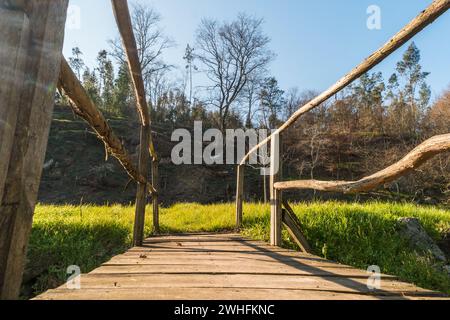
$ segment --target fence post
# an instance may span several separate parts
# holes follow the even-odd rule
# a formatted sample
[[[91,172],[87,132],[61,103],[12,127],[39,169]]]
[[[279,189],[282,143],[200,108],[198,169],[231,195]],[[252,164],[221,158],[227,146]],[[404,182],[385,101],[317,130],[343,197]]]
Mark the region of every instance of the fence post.
[[[236,204],[236,227],[238,230],[242,227],[243,217],[243,204],[244,182],[244,174],[245,166],[243,165],[238,165],[237,170],[237,183]]]
[[[1,41],[0,60],[5,67],[0,74],[0,100],[2,103],[0,109],[0,203],[2,198],[4,185],[6,179],[12,147],[13,149],[14,136],[20,103],[21,90],[20,89],[23,84],[25,73],[29,31],[29,20],[24,11],[12,10],[0,7],[0,37]],[[18,88],[15,90],[11,89]]]
[[[157,190],[158,193],[154,193],[152,196],[153,214],[153,228],[155,233],[159,233],[160,231],[159,216],[159,190],[160,192],[159,185],[159,161],[153,157],[152,162],[152,183],[153,187]]]
[[[145,216],[145,211],[147,203],[147,194],[148,192],[146,183],[138,182],[136,198],[135,219],[134,227],[133,246],[142,246],[144,238]],[[148,150],[149,142],[150,126],[141,126],[140,140],[139,161],[139,173],[144,177],[146,182],[148,179],[148,174],[149,154]]]
[[[282,192],[275,189],[274,184],[281,179],[281,171],[282,167],[281,158],[281,134],[274,134],[271,140],[271,148],[270,150],[271,154],[270,169],[270,201],[271,215],[270,238],[270,244],[273,246],[281,246],[282,242],[281,231],[282,233]]]
[[[3,153],[3,138],[13,139],[13,144],[9,147],[9,162],[7,172],[0,172],[3,188],[3,192],[0,204],[0,299],[17,299],[19,295],[26,258],[27,248],[46,150],[52,115],[57,81],[61,63],[65,24],[68,4],[68,0],[59,0],[7,1],[1,0],[0,5],[1,14],[0,21],[0,55],[11,54],[8,58],[2,61],[2,71],[11,67],[13,77],[24,71],[24,78],[17,77],[15,85],[9,86],[10,96],[4,96],[3,85],[7,83],[4,78],[9,72],[3,72],[0,76],[1,87],[0,120],[13,109],[16,108],[18,112],[13,137],[8,132],[0,141]],[[25,59],[21,62],[17,61],[12,64],[5,64],[15,58]],[[13,10],[9,10],[11,5]]]

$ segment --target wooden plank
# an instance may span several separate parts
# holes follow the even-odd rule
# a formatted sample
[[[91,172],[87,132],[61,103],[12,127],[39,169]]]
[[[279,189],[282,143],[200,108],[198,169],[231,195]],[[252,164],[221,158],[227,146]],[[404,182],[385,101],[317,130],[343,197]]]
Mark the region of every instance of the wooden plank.
[[[276,182],[280,181],[281,175],[281,139],[280,135],[276,135],[271,141],[271,150],[270,179],[270,202],[271,214],[270,237],[270,244],[273,246],[282,246],[282,219],[281,202],[282,192],[278,190],[274,187]]]
[[[260,300],[269,299],[312,300],[339,299],[439,299],[444,295],[398,281],[395,277],[381,275],[381,289],[374,291],[367,287],[368,272],[331,262],[313,255],[286,250],[279,253],[275,252],[278,248],[271,247],[262,242],[239,238],[235,234],[225,235],[214,235],[196,234],[190,239],[188,235],[159,237],[148,239],[146,243],[154,242],[143,248],[135,248],[114,258],[89,274],[81,276],[81,290],[67,290],[65,286],[46,292],[37,299],[172,299],[206,300],[229,299]],[[213,251],[216,247],[234,248],[234,252]],[[164,252],[154,249],[160,245],[165,246]],[[249,248],[256,250],[251,253],[244,253]]]
[[[304,265],[300,263],[293,263],[289,261],[266,262],[260,261],[254,263],[236,260],[232,261],[213,259],[215,260],[201,260],[197,265],[194,261],[176,262],[172,263],[165,261],[150,263],[143,262],[139,263],[125,261],[126,263],[121,264],[116,261],[105,264],[91,274],[116,275],[131,275],[135,274],[144,275],[159,275],[164,278],[169,275],[183,275],[187,276],[196,275],[245,275],[251,278],[257,276],[271,276],[275,277],[281,275],[294,278],[303,277],[317,277],[340,278],[345,277],[367,281],[367,273],[358,272],[354,268],[337,266],[335,267]],[[387,276],[386,279],[396,279],[395,277]],[[179,257],[173,257],[178,261]]]
[[[154,255],[150,254],[145,258],[141,258],[142,254],[131,256],[127,255],[115,257],[103,265],[115,266],[114,265],[122,266],[125,265],[144,265],[148,266],[173,264],[171,265],[207,265],[219,263],[223,266],[241,264],[251,266],[257,263],[271,265],[275,266],[281,264],[300,268],[306,266],[311,267],[320,268],[331,273],[336,271],[338,269],[351,273],[355,277],[367,277],[367,273],[344,265],[335,264],[327,262],[314,261],[293,257],[282,258],[284,257],[265,259],[264,256],[259,257],[251,256],[253,257],[234,255],[185,255],[181,254],[175,255]],[[391,278],[396,278],[392,276],[387,276]]]
[[[241,274],[231,275],[217,275],[207,276],[203,274],[193,275],[187,277],[184,275],[167,275],[164,277],[157,275],[143,275],[139,274],[125,275],[121,274],[104,276],[93,274],[81,276],[81,285],[83,289],[133,288],[197,288],[201,289],[208,288],[240,288],[273,289],[333,291],[338,292],[368,294],[391,295],[407,295],[411,296],[420,295],[436,296],[436,293],[429,291],[418,291],[414,286],[392,281],[382,281],[381,287],[385,289],[376,291],[368,289],[364,279],[354,279],[350,277],[339,279],[323,277],[292,277],[281,275],[273,276],[261,275],[257,275],[250,277]],[[347,282],[348,286],[344,287],[339,282]]]
[[[301,228],[301,224],[294,212],[287,201],[288,200],[282,199],[285,210],[282,211],[282,220],[290,235],[301,249],[304,252],[310,253],[312,254],[313,252],[308,242],[303,233]]]
[[[75,290],[60,289],[48,292],[36,298],[36,300],[187,300],[202,301],[225,300],[273,300],[275,296],[277,300],[361,300],[377,300],[381,299],[392,300],[401,300],[406,299],[401,297],[378,297],[356,294],[346,294],[331,292],[299,290],[271,289],[250,289],[241,288],[237,289],[229,288],[205,288],[201,290],[197,288],[174,288],[124,289],[116,288],[114,289],[97,289]]]
[[[27,2],[28,15],[30,22],[30,28],[29,47],[27,53],[25,83],[11,90],[19,90],[21,96],[19,113],[15,130],[15,138],[10,158],[8,171],[0,207],[0,228],[2,232],[0,248],[0,262],[1,266],[0,279],[0,299],[14,299],[18,297],[23,273],[28,240],[31,229],[32,221],[45,155],[54,103],[54,99],[61,60],[68,0],[36,0]]]
[[[237,181],[236,202],[236,229],[238,230],[242,227],[243,217],[243,202],[244,188],[244,184],[245,166],[241,165],[237,167]]]
[[[361,279],[348,277],[338,279],[326,277],[293,277],[282,275],[256,275],[251,277],[242,274],[228,275],[215,275],[193,274],[188,276],[182,275],[166,275],[162,277],[159,275],[136,274],[126,275],[122,274],[114,275],[106,275],[90,274],[81,276],[80,283],[83,290],[90,289],[126,289],[173,288],[196,288],[200,289],[217,288],[224,288],[237,289],[241,288],[264,289],[305,290],[318,291],[330,291],[344,293],[342,294],[352,293],[368,295],[378,295],[391,296],[395,295],[404,296],[419,296],[437,297],[442,295],[431,291],[423,290],[418,290],[415,286],[394,281],[381,279],[381,290],[371,290],[367,288],[365,279]]]

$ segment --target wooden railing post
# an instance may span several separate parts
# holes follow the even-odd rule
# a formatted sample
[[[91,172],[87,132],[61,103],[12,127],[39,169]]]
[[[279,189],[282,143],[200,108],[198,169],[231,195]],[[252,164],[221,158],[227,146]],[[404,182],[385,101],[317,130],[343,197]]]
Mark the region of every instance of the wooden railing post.
[[[153,228],[155,233],[159,233],[160,231],[159,216],[159,194],[155,192],[152,196],[153,214]],[[152,162],[152,184],[157,191],[159,192],[159,161],[153,157]]]
[[[0,203],[2,198],[5,180],[7,175],[10,157],[13,146],[14,136],[17,120],[20,103],[21,89],[24,79],[26,64],[25,66],[28,45],[29,27],[29,20],[24,11],[6,9],[0,6],[0,38],[2,50],[0,50],[0,58],[1,64],[5,67],[0,74],[0,168]]]
[[[245,166],[243,165],[238,165],[237,170],[237,183],[236,204],[236,227],[238,230],[242,227],[243,217],[243,205],[244,183],[244,174]]]
[[[145,215],[145,211],[147,203],[147,184],[145,183],[139,182],[137,188],[136,202],[135,215],[134,234],[133,241],[134,246],[142,246],[144,238]],[[149,138],[150,131],[148,126],[142,126],[141,129],[140,139],[139,162],[139,173],[147,179],[148,179],[148,174],[149,154],[148,150]]]
[[[0,202],[0,299],[17,299],[19,295],[26,258],[27,246],[43,167],[54,104],[54,99],[61,60],[68,0],[2,1],[0,3],[0,55],[7,54],[12,55],[1,62],[2,70],[11,68],[13,77],[24,71],[24,79],[16,78],[14,85],[9,86],[4,78],[9,72],[2,71],[0,75],[1,88],[0,99],[0,121],[6,113],[11,117],[10,110],[17,109],[17,115],[13,139],[9,133],[1,138],[8,136],[14,142],[8,141],[9,161],[6,177],[4,171],[0,180],[4,181],[3,193]],[[3,85],[11,92],[4,97]],[[9,12],[8,6],[12,5],[16,13]],[[18,57],[15,63],[7,64]],[[18,61],[24,59],[23,63]]]
[[[145,137],[141,134],[140,164],[139,169],[140,173],[147,178],[148,176],[149,154],[153,159],[157,159],[156,153],[151,135],[151,122],[147,98],[145,90],[145,86],[142,74],[142,68],[139,57],[138,47],[137,47],[127,0],[112,0],[112,4],[114,13],[125,51],[136,98],[138,111],[141,119],[142,131],[145,132]],[[135,240],[135,245],[139,246],[142,245],[143,239],[145,213],[146,195],[144,192],[148,186],[139,182],[138,187],[136,203]],[[153,193],[153,200],[158,196]]]
[[[275,183],[281,179],[281,171],[282,167],[281,160],[281,136],[276,133],[271,141],[271,146],[270,153],[271,151],[270,172],[270,201],[271,215],[270,238],[270,242],[272,246],[281,246],[282,242],[281,231],[282,233],[282,192],[274,188]]]

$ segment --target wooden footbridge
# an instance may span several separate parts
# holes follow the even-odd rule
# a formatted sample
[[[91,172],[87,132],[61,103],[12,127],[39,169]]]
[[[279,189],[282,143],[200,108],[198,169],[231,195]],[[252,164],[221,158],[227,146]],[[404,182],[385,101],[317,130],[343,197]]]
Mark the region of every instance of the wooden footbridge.
[[[69,0],[0,0],[0,147],[0,299],[16,299],[19,295],[32,221],[45,155],[53,109],[56,88],[66,95],[74,112],[88,123],[105,145],[106,152],[118,160],[133,182],[137,182],[136,211],[133,242],[135,247],[81,278],[81,290],[68,290],[64,286],[41,295],[38,299],[325,299],[404,299],[435,298],[441,295],[397,281],[392,277],[382,275],[381,290],[371,291],[366,284],[369,275],[365,272],[327,261],[309,254],[310,250],[299,223],[283,195],[283,189],[313,189],[348,193],[366,191],[392,181],[413,170],[435,155],[450,150],[450,135],[442,135],[426,141],[393,166],[358,181],[295,181],[283,182],[281,178],[280,147],[279,139],[282,133],[303,115],[321,104],[377,65],[450,8],[450,0],[436,0],[383,46],[330,88],[301,108],[271,136],[249,151],[237,168],[236,229],[240,228],[243,220],[244,180],[244,167],[250,156],[271,141],[271,226],[270,245],[245,239],[236,234],[217,234],[177,235],[151,238],[144,241],[144,222],[147,197],[152,198],[154,233],[159,233],[158,174],[158,158],[152,141],[151,120],[127,0],[111,0],[135,91],[137,111],[141,122],[141,140],[138,165],[134,164],[118,136],[113,132],[106,119],[89,96],[62,55],[64,28]],[[281,232],[283,224],[304,253],[281,249]]]
[[[238,234],[190,234],[186,235],[163,236],[147,239],[141,247],[136,247],[104,264],[99,268],[81,277],[79,289],[70,289],[65,285],[38,296],[36,300],[73,300],[82,299],[109,300],[113,299],[154,300],[304,300],[329,300],[334,299],[345,300],[400,299],[437,299],[444,298],[442,294],[418,288],[413,285],[401,282],[390,276],[381,275],[380,289],[372,290],[368,288],[369,273],[322,259],[312,255],[271,246],[263,242],[245,239]]]

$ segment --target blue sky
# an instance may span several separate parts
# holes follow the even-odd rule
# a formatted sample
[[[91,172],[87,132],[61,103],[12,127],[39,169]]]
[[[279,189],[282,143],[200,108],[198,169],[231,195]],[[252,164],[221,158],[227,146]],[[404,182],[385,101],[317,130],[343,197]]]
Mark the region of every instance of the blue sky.
[[[187,43],[193,43],[195,31],[202,17],[216,18],[222,20],[231,20],[241,11],[265,19],[264,29],[271,39],[270,47],[277,55],[276,60],[271,64],[270,71],[279,81],[282,88],[286,90],[291,88],[323,90],[327,88],[384,43],[422,10],[430,4],[433,0],[231,0],[140,0],[155,7],[162,17],[162,26],[168,36],[174,40],[177,46],[168,50],[165,55],[166,63],[183,66],[182,58]],[[107,40],[116,37],[117,31],[109,0],[71,0],[70,3],[79,7],[81,20],[80,28],[66,28],[64,52],[66,56],[71,56],[71,47],[78,46],[83,51],[85,60],[88,66],[93,66],[98,50],[108,49]],[[450,31],[450,12],[447,13],[413,39],[421,50],[423,70],[431,72],[428,82],[432,87],[434,97],[450,86],[450,41],[448,40]],[[381,8],[382,30],[369,30],[366,26],[368,15],[366,11],[369,5],[376,5]],[[406,46],[386,60],[374,70],[382,71],[386,80],[393,72],[397,61],[399,61]]]

